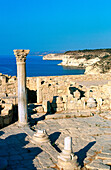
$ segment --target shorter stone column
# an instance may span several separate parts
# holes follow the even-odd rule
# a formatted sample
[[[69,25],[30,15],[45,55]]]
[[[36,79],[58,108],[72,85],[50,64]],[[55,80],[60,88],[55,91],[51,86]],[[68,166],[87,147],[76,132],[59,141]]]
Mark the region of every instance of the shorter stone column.
[[[41,143],[50,142],[49,138],[47,134],[46,130],[39,130],[38,128],[37,133],[34,134],[31,141],[34,143],[36,142],[37,143]]]
[[[58,161],[57,166],[61,169],[67,170],[78,169],[79,170],[79,169],[77,161],[77,156],[74,156],[73,152],[72,154],[72,138],[69,136],[65,138],[64,141],[64,148],[58,157]]]

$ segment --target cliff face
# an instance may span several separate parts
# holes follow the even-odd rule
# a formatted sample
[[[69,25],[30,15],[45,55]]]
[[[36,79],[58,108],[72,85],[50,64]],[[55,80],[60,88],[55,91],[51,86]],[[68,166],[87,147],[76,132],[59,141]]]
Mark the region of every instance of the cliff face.
[[[94,74],[110,72],[111,60],[111,49],[99,49],[95,50],[85,50],[73,51],[69,51],[62,54],[49,54],[44,56],[43,59],[46,60],[62,60],[62,62],[58,65],[67,66],[72,66],[77,67],[84,68],[86,69],[85,74]]]
[[[106,73],[110,73],[111,71],[111,55],[106,55],[108,56],[103,56],[105,57],[101,58],[101,60],[91,65],[86,67],[85,74],[91,74]]]
[[[98,57],[89,59],[88,60],[84,57],[82,58],[76,59],[70,56],[66,56],[68,57],[64,57],[62,63],[58,64],[60,65],[67,66],[82,67],[84,68],[95,63],[100,60]]]

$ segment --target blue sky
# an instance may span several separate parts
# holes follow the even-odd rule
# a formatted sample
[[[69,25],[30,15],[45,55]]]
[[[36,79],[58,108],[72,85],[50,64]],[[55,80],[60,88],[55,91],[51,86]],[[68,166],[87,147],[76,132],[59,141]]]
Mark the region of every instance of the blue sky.
[[[13,49],[30,49],[31,52],[38,51],[49,51],[56,50],[54,51],[65,50],[72,50],[98,48],[111,48],[111,0],[0,0],[0,54],[13,54]]]

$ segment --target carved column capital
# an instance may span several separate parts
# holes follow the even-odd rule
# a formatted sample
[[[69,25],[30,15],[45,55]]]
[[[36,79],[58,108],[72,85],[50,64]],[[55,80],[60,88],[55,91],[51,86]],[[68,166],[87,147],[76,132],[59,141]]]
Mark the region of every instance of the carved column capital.
[[[29,53],[30,50],[24,50],[20,49],[22,50],[13,50],[16,58],[16,62],[25,62],[26,61],[26,57]]]

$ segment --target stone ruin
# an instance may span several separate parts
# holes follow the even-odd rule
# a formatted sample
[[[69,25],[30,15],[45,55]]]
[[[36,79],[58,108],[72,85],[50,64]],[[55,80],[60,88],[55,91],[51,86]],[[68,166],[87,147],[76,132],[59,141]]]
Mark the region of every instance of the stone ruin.
[[[68,80],[69,79],[64,80],[60,78],[62,77],[56,77],[54,78],[50,78],[46,80],[43,78],[37,78],[37,103],[42,103],[43,108],[44,112],[56,112],[67,111],[81,109],[85,109],[85,103],[86,97],[85,99],[84,93],[86,92],[86,88],[81,86],[79,86],[75,83]]]
[[[84,112],[86,110],[101,110],[99,111],[111,110],[111,93],[110,95],[111,88],[111,84],[110,80],[107,84],[87,87],[82,85],[75,82],[75,77],[71,76],[50,76],[48,77],[27,77],[27,81],[26,81],[29,99],[31,99],[27,102],[30,103],[30,100],[37,97],[37,99],[32,100],[35,105],[39,105],[36,110],[39,113],[70,113],[76,111],[80,111]],[[16,76],[11,76],[0,74],[0,127],[2,127],[11,123],[13,115],[12,113],[15,112],[17,115],[18,96],[17,88],[18,90],[17,80]]]
[[[17,95],[16,91],[17,93],[16,78],[14,75],[13,77],[6,75],[0,74],[0,128],[4,127],[6,125],[10,124],[12,122],[13,116],[14,106],[17,105]]]
[[[66,77],[62,76],[58,76],[54,77],[38,77],[37,80],[37,103],[42,105],[36,109],[39,112],[53,113],[58,112],[68,112],[70,113],[72,111],[81,111],[89,109],[101,110],[111,110],[111,97],[110,93],[111,89],[111,83],[109,80],[108,84],[95,86],[91,86],[89,87],[81,85],[77,83],[71,78]]]
[[[75,81],[77,77],[78,76],[74,76],[70,75],[72,76],[59,76],[37,77],[27,77],[26,80],[26,85],[28,93],[28,103],[34,103],[38,107],[33,111],[37,111],[39,113],[70,113],[75,111],[79,112],[80,111],[84,112],[86,110],[98,110],[100,111],[111,110],[111,93],[110,95],[111,88],[111,84],[110,80],[107,84],[99,85],[88,86],[86,85],[82,85],[82,83],[78,83]],[[16,115],[17,111],[18,110],[13,110],[16,108],[14,107],[18,105],[18,82],[16,76],[10,76],[0,73],[0,127],[7,125],[12,122],[13,116],[13,111]],[[82,82],[81,80],[85,80],[88,81],[92,80],[93,76],[91,75],[87,76],[83,75],[79,75],[79,80]],[[22,60],[18,61],[18,58],[23,57],[18,55],[20,53],[25,54],[23,50],[17,50],[17,62],[22,64]],[[98,81],[101,77],[103,80],[103,75],[94,77]],[[108,80],[110,79],[110,75],[105,75],[104,79]]]
[[[0,128],[1,128],[11,123],[13,119],[14,115],[15,116],[17,117],[17,113],[18,99],[18,90],[17,77],[15,76],[11,76],[5,75],[1,73],[0,74]],[[36,94],[37,87],[36,86],[36,78],[28,77],[27,80],[27,90],[29,94],[28,93],[29,97],[27,98],[32,98],[32,99],[35,97],[33,97]],[[30,103],[31,99],[29,101]]]

